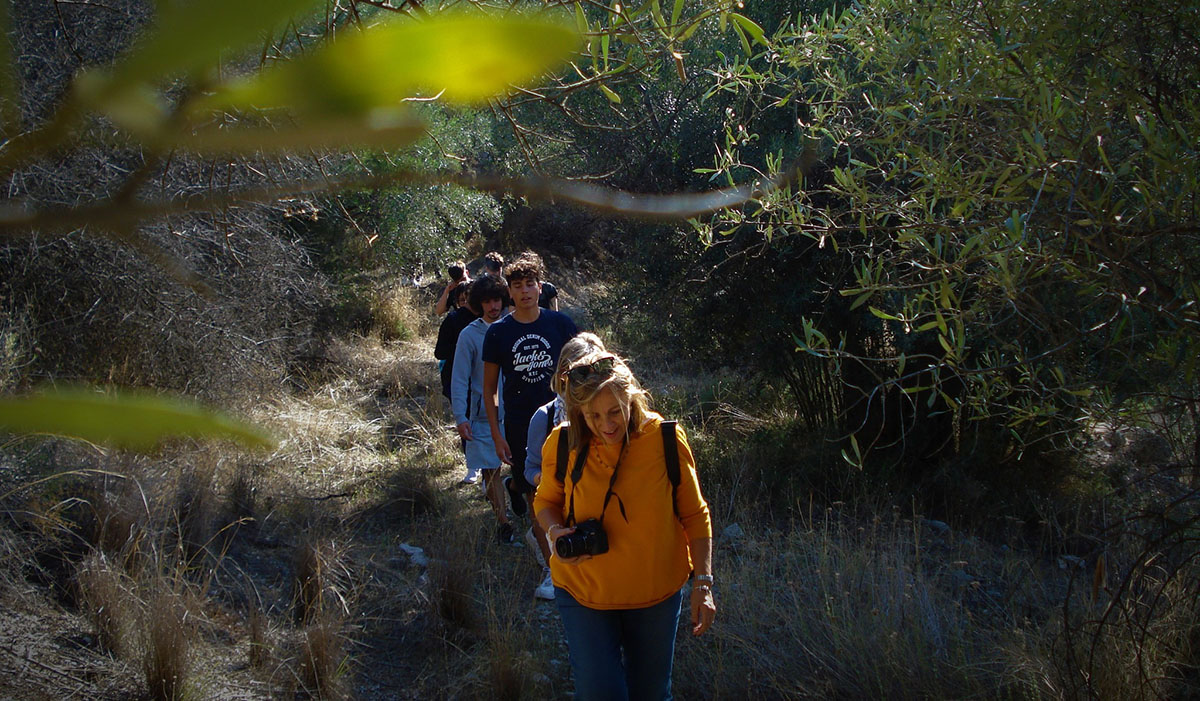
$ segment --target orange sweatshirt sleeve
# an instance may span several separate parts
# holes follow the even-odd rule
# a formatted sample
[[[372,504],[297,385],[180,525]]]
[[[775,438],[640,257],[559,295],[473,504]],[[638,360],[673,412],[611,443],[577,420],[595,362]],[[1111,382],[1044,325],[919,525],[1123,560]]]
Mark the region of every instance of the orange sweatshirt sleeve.
[[[676,502],[680,519],[689,542],[699,538],[712,538],[711,518],[708,506],[701,492],[695,466],[695,460],[682,425],[676,425],[676,437],[679,451],[680,473],[680,481],[676,493]]]

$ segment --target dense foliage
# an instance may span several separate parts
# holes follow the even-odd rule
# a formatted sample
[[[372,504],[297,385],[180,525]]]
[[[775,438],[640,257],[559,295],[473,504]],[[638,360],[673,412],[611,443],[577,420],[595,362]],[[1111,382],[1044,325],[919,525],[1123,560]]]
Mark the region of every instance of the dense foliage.
[[[754,360],[761,370],[790,381],[800,409],[810,414],[814,381],[831,378],[841,387],[832,404],[851,463],[860,464],[871,447],[930,468],[932,455],[965,450],[980,435],[996,460],[1074,440],[1105,409],[1158,411],[1188,420],[1175,424],[1179,440],[1195,436],[1198,282],[1197,148],[1200,143],[1200,55],[1196,41],[1200,13],[1187,3],[997,2],[883,0],[796,18],[750,60],[734,59],[717,68],[708,103],[724,106],[724,141],[706,174],[738,182],[787,168],[808,143],[817,148],[821,159],[797,188],[695,224],[706,251],[674,276],[671,286],[693,301],[673,314],[682,336],[716,358]],[[810,360],[823,360],[814,376]]]

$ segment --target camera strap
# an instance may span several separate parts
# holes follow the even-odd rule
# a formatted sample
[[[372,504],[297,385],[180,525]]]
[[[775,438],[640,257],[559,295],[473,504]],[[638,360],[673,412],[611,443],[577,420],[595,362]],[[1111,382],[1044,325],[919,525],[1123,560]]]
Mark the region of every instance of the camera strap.
[[[614,487],[620,465],[628,448],[629,442],[628,433],[623,441],[621,450],[611,476],[604,499],[599,520],[603,524],[605,514],[612,497],[616,496],[619,509],[623,518],[628,523],[626,511],[620,496],[615,493]],[[588,451],[588,444],[584,444],[578,452],[574,468],[571,474],[572,484],[568,502],[568,512],[566,523],[567,527],[573,527],[577,524],[574,512],[574,494],[576,485],[582,474]]]

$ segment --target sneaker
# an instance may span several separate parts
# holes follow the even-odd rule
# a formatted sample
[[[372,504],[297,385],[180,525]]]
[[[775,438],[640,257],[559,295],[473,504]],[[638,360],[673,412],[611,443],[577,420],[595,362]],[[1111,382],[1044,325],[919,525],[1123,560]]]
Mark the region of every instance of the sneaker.
[[[547,600],[555,600],[554,586],[549,568],[544,568],[544,577],[542,582],[535,589],[534,595],[536,599]]]
[[[497,534],[497,539],[502,544],[512,544],[515,540],[514,530],[512,524],[507,522],[502,524],[498,527]]]
[[[514,489],[512,477],[507,476],[503,478],[503,484],[510,498],[510,505],[513,512],[516,516],[521,517],[525,516],[527,512],[527,506],[524,495]]]
[[[543,556],[535,535],[534,535],[532,527],[525,532],[524,539],[526,544],[531,550],[538,564],[545,569],[547,565],[543,560]]]

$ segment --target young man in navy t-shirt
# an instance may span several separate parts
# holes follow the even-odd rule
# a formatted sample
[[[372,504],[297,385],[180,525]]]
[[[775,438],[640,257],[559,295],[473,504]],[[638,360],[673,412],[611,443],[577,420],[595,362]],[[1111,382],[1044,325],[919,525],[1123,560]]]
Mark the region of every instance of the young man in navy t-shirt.
[[[484,406],[495,442],[497,456],[511,467],[511,479],[507,480],[515,514],[524,515],[532,503],[533,487],[526,482],[523,473],[526,455],[526,440],[529,421],[539,407],[555,397],[550,384],[563,344],[578,332],[576,325],[566,314],[538,307],[543,269],[541,258],[532,252],[526,252],[504,267],[504,274],[514,306],[512,313],[489,327],[484,338],[482,356],[484,363]],[[500,430],[496,392],[502,372],[503,380],[504,432]],[[534,534],[540,542],[545,539],[535,519]]]

